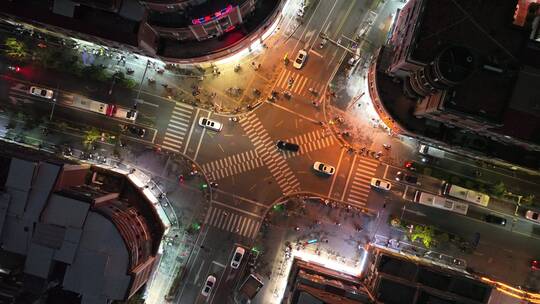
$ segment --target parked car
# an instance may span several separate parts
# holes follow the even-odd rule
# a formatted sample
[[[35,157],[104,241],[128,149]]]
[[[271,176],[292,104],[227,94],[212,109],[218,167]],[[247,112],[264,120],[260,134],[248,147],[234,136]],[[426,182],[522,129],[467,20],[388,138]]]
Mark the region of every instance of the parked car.
[[[496,215],[490,214],[484,216],[484,221],[489,223],[504,226],[506,225],[506,219]]]
[[[335,167],[317,161],[317,162],[314,163],[313,168],[315,171],[329,175],[333,175],[335,172]]]
[[[418,181],[418,177],[413,175],[407,174],[401,171],[398,171],[395,178],[396,181],[403,181],[412,184],[419,184]]]
[[[146,129],[133,125],[129,125],[127,128],[128,132],[132,134],[141,138],[145,137]]]
[[[216,277],[212,275],[209,275],[207,279],[203,288],[201,292],[202,295],[206,297],[210,294],[214,285],[216,281]]]
[[[371,186],[372,186],[379,189],[388,191],[389,190],[391,189],[391,183],[376,178],[372,178],[371,181]]]
[[[242,260],[245,253],[245,249],[242,247],[237,247],[231,261],[231,266],[233,269],[237,269],[241,263]]]
[[[535,211],[531,210],[528,210],[525,214],[525,218],[535,222],[540,223],[540,212]]]
[[[32,86],[31,88],[30,86],[30,91],[29,91],[32,95],[48,99],[52,99],[54,94],[55,93],[51,90],[43,88]]]
[[[299,150],[299,145],[292,143],[287,142],[280,140],[278,142],[277,140],[276,146],[280,149],[286,150],[294,152],[298,152]]]
[[[218,132],[222,130],[223,125],[219,122],[202,117],[199,120],[199,125],[202,127],[210,129],[214,131]]]
[[[306,60],[307,56],[307,52],[304,50],[299,50],[299,51],[295,60],[293,64],[293,67],[297,69],[301,69],[303,66]]]

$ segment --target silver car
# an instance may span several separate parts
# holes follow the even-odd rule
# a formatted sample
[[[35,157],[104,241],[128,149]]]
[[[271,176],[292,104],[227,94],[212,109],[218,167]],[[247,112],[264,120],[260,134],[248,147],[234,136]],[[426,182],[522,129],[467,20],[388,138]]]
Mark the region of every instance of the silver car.
[[[209,275],[207,279],[203,288],[201,292],[202,295],[206,297],[210,294],[216,281],[216,277],[212,275]]]
[[[221,131],[223,125],[219,122],[202,117],[199,120],[199,124],[200,126],[205,128],[210,129],[217,132]]]
[[[245,249],[241,247],[237,247],[231,261],[231,266],[233,269],[237,269],[241,263],[244,255],[245,253]]]
[[[528,210],[525,214],[525,218],[529,220],[533,221],[537,223],[540,223],[540,213],[532,210]]]
[[[319,162],[318,161],[314,163],[313,168],[315,171],[328,175],[333,175],[335,172],[335,167],[329,165],[321,162]]]
[[[32,86],[30,89],[29,93],[35,96],[36,96],[48,99],[52,99],[54,94],[55,93],[51,90]]]

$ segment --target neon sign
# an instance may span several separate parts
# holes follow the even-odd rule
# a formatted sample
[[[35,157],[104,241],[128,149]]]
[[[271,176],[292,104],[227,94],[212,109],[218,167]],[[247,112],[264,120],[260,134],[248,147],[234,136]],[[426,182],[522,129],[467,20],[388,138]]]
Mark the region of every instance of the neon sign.
[[[196,25],[199,24],[204,24],[208,22],[212,21],[225,16],[229,14],[230,13],[232,9],[232,5],[228,5],[227,7],[219,11],[218,11],[211,15],[192,20],[192,24]]]

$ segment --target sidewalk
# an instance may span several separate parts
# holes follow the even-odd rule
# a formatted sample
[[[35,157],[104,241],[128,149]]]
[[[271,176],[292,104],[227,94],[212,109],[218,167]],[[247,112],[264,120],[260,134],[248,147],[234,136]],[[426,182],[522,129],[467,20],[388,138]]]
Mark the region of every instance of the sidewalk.
[[[373,224],[371,217],[346,208],[346,206],[327,206],[316,200],[292,198],[282,205],[278,205],[271,210],[266,217],[256,242],[263,252],[254,270],[264,278],[266,283],[252,303],[280,303],[292,261],[295,256],[306,260],[324,264],[333,268],[338,268],[344,272],[359,275],[362,251],[358,249],[368,242]]]

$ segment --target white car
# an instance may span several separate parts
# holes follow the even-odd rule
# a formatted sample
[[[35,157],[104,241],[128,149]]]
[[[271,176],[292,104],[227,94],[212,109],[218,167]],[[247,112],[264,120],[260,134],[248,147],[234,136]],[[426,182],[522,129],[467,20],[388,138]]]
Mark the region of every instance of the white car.
[[[333,175],[335,172],[335,167],[325,164],[321,162],[315,162],[313,166],[313,169],[316,171],[329,175]]]
[[[372,186],[379,189],[388,191],[389,190],[391,189],[391,185],[390,183],[376,178],[372,178],[371,181],[371,186]]]
[[[31,88],[30,86],[30,91],[29,91],[32,95],[48,99],[52,99],[54,94],[55,93],[51,90],[32,86]]]
[[[214,285],[216,281],[216,277],[212,276],[214,275],[209,275],[207,279],[203,288],[201,292],[202,295],[206,297],[210,294]]]
[[[231,261],[231,266],[233,269],[237,269],[241,263],[242,260],[245,253],[245,249],[242,247],[237,247]]]
[[[221,130],[223,126],[220,122],[215,121],[202,117],[199,120],[199,125],[202,127],[210,129],[218,132],[221,131]]]
[[[293,64],[293,67],[297,69],[301,69],[303,66],[307,57],[307,52],[304,50],[300,50],[297,55],[295,60]]]
[[[525,214],[525,218],[535,222],[540,223],[540,213],[532,210],[528,210]]]

